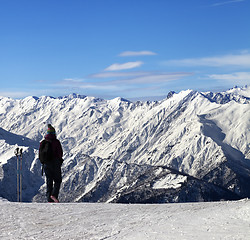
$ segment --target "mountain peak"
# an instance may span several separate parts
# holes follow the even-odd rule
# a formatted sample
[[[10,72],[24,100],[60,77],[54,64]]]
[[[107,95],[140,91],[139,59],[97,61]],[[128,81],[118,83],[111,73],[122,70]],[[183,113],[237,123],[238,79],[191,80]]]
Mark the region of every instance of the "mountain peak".
[[[81,95],[76,93],[73,93],[68,95],[57,97],[60,99],[65,99],[63,98],[72,99],[76,98],[83,99],[87,97],[85,95]]]
[[[120,97],[115,97],[117,98],[112,99],[112,101],[122,102],[126,102],[130,103],[130,101],[124,98]]]
[[[202,92],[201,94],[207,98],[212,102],[215,102],[219,104],[225,104],[231,101],[234,101],[240,103],[245,104],[250,102],[250,87],[246,86],[244,87],[240,87],[236,86],[224,92],[215,92],[217,93],[211,92]]]

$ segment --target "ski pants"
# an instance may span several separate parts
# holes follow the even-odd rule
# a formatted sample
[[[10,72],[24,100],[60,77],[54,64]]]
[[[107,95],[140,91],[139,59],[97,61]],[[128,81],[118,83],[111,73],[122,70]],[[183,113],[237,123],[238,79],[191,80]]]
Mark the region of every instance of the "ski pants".
[[[61,170],[61,164],[60,160],[56,160],[52,162],[52,163],[44,165],[44,171],[46,176],[47,192],[46,194],[48,202],[53,202],[53,201],[50,197],[51,195],[57,198],[58,198],[60,187],[62,181]]]

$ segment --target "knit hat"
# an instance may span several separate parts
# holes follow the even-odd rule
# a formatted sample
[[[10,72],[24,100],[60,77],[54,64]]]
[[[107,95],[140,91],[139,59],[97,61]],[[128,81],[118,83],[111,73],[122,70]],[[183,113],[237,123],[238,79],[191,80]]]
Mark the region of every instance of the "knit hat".
[[[47,134],[55,134],[55,131],[54,126],[53,128],[51,124],[48,124]]]

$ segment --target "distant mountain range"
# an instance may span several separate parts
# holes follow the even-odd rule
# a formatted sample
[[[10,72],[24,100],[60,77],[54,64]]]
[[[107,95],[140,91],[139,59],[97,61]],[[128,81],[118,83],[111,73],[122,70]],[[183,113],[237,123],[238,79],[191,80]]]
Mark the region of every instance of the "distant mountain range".
[[[29,97],[19,100],[4,97],[0,97],[0,196],[11,201],[16,201],[16,158],[14,151],[16,147],[22,147],[24,151],[23,160],[23,200],[42,202],[46,200],[44,179],[41,175],[41,165],[38,159],[38,152],[39,144],[46,132],[47,124],[51,123],[55,128],[64,150],[63,181],[60,196],[61,201],[68,202],[84,202],[154,203],[226,200],[250,197],[250,94],[250,86],[241,88],[236,87],[225,92],[216,93],[187,90],[179,93],[170,92],[165,100],[159,101],[133,102],[120,98],[109,100],[73,94],[67,96],[56,98],[45,96],[39,97]]]

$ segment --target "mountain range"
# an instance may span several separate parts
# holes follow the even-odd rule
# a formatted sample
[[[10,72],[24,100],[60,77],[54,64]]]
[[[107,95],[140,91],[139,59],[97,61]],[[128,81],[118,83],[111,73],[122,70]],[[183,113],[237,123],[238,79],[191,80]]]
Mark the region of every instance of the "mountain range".
[[[177,93],[171,91],[165,99],[160,101],[132,102],[122,98],[117,98],[109,100],[75,94],[58,98],[43,96],[39,98],[31,96],[23,99],[0,98],[0,196],[11,201],[16,201],[17,161],[14,151],[17,147],[23,148],[23,164],[22,168],[23,184],[23,201],[45,202],[45,180],[41,173],[41,165],[38,158],[39,143],[43,138],[46,132],[48,122],[55,127],[58,138],[61,142],[64,150],[63,181],[59,198],[63,202],[106,202],[129,203],[155,203],[201,201],[230,200],[250,197],[250,140],[250,87],[245,86],[241,88],[237,87],[224,92],[217,93],[188,90]]]

